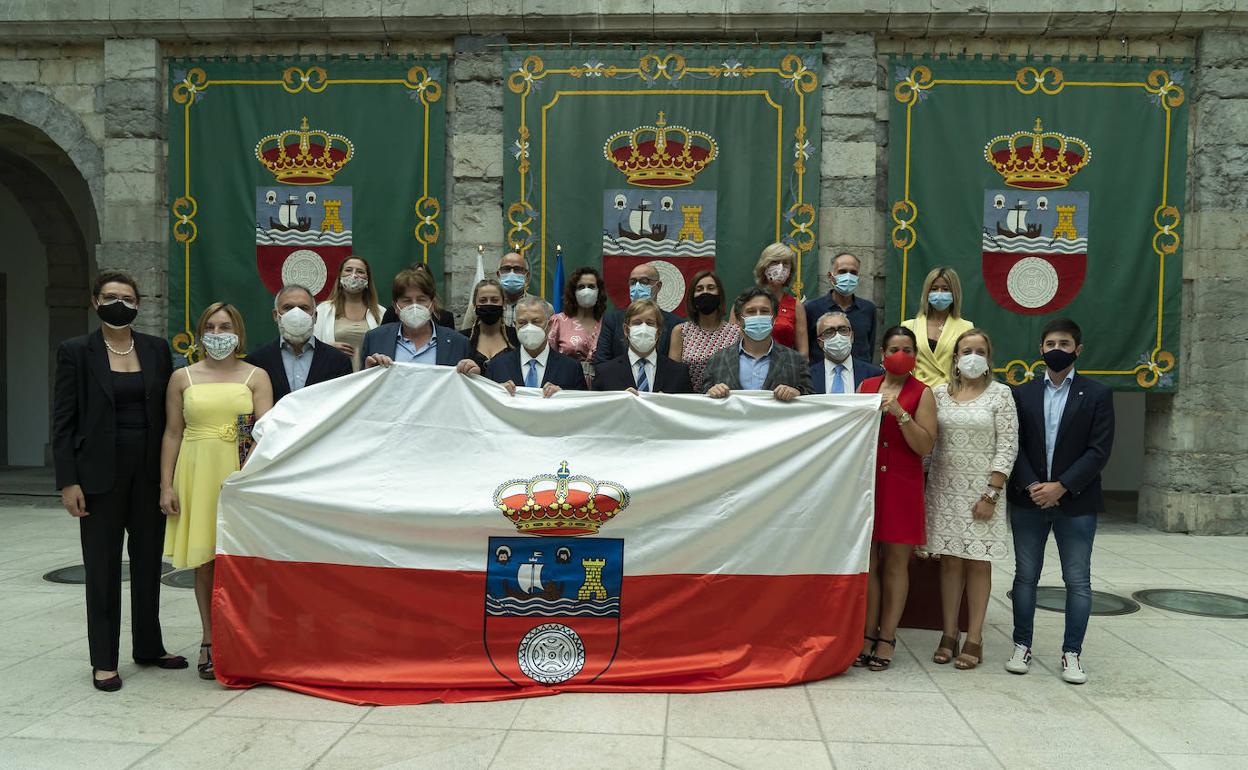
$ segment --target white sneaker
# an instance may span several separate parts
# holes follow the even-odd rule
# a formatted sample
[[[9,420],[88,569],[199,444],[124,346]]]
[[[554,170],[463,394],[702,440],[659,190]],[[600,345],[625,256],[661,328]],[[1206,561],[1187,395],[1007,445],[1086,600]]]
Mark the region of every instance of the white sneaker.
[[[1075,684],[1082,684],[1086,682],[1088,678],[1086,671],[1082,668],[1079,654],[1071,652],[1064,652],[1062,656],[1062,679],[1068,683]]]
[[[1032,657],[1031,649],[1021,644],[1015,644],[1012,657],[1005,663],[1005,669],[1011,673],[1022,675],[1028,673]]]

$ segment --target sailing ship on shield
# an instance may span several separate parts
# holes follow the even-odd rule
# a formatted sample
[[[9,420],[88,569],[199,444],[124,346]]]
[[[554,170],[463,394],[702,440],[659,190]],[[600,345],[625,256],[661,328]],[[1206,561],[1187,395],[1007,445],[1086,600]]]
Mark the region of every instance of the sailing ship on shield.
[[[300,217],[298,211],[299,201],[297,196],[288,194],[286,202],[279,205],[279,215],[276,221],[271,215],[269,219],[270,230],[307,232],[311,227],[312,221],[311,217]]]

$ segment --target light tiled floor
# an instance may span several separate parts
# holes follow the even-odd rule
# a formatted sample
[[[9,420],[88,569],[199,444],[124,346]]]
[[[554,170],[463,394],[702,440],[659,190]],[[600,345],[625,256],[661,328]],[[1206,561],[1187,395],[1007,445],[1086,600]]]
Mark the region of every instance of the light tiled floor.
[[[456,768],[489,767],[754,768],[1111,767],[1248,768],[1248,620],[1212,620],[1147,608],[1128,616],[1092,618],[1084,656],[1092,681],[1083,687],[1066,686],[1057,676],[1062,615],[1037,612],[1036,667],[1026,678],[1009,675],[1001,667],[1010,650],[1009,566],[997,567],[984,667],[968,673],[930,663],[936,632],[902,630],[894,669],[880,674],[854,669],[841,676],[791,688],[692,695],[567,695],[522,701],[387,708],[358,708],[269,688],[233,692],[197,679],[192,671],[138,670],[123,657],[124,690],[113,695],[90,688],[81,588],[43,582],[44,571],[80,562],[76,526],[56,507],[0,506],[0,768],[229,767]],[[1093,564],[1094,588],[1124,595],[1146,587],[1196,586],[1248,597],[1248,538],[1202,538],[1162,534],[1131,524],[1105,522],[1098,534]],[[189,656],[196,654],[198,622],[191,592],[165,587],[162,597],[167,646]],[[1046,560],[1044,584],[1061,584],[1058,559],[1052,550]]]

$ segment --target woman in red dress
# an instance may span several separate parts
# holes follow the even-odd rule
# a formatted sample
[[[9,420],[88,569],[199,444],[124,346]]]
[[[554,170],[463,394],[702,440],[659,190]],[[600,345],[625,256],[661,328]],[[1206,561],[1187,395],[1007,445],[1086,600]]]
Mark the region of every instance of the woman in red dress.
[[[757,285],[772,295],[777,301],[778,311],[773,324],[772,338],[776,342],[799,352],[804,356],[808,355],[807,325],[804,307],[788,289],[795,274],[796,254],[791,247],[783,243],[773,243],[763,250],[754,270]],[[735,316],[730,321],[737,323]]]
[[[926,544],[923,457],[933,449],[937,432],[937,420],[935,400],[929,388],[912,375],[917,347],[916,337],[911,330],[897,325],[884,334],[881,347],[886,374],[864,380],[859,387],[859,393],[881,393],[882,422],[878,437],[875,500],[875,519],[870,558],[866,620],[863,651],[854,665],[878,672],[889,668],[895,649],[895,635],[907,598],[909,557],[915,546]]]

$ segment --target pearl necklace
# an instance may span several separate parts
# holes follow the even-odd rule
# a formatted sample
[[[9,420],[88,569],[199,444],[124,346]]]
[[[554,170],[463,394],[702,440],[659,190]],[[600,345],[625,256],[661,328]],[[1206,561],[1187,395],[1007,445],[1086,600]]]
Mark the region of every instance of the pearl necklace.
[[[115,349],[108,343],[107,339],[104,339],[104,343],[108,351],[115,355],[122,356],[130,355],[134,351],[135,345],[135,341],[132,336],[130,348],[122,351]]]

